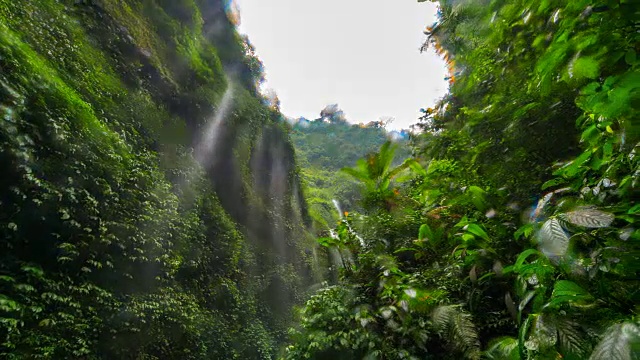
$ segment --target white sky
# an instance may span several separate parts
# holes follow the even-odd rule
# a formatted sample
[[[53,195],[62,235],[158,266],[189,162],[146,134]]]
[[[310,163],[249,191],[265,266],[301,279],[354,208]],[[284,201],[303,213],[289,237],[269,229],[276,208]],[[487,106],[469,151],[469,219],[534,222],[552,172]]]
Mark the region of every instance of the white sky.
[[[419,49],[426,36],[421,31],[435,21],[436,5],[430,2],[420,3],[415,0],[236,0],[241,11],[240,31],[248,35],[265,67],[268,82],[266,86],[275,90],[281,102],[281,110],[287,116],[315,119],[326,105],[337,102],[351,123],[368,122],[390,115],[396,119],[390,128],[407,128],[418,120],[420,108],[432,106],[447,90],[445,63],[432,52],[420,54]]]

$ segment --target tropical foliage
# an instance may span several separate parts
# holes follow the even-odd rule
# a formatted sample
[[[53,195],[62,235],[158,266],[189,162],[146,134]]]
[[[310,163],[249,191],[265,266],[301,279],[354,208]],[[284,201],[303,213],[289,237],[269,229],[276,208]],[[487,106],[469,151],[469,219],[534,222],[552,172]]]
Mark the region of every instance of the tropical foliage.
[[[423,51],[436,50],[448,63],[450,91],[434,108],[425,109],[411,144],[389,142],[380,122],[351,126],[336,104],[325,107],[317,120],[287,125],[276,100],[259,94],[263,67],[248,39],[237,32],[238,14],[231,2],[219,0],[54,0],[22,1],[0,0],[0,259],[0,357],[10,359],[457,359],[637,359],[640,355],[640,196],[640,2],[633,0],[440,0],[439,22],[427,27]],[[333,212],[333,198],[345,205],[347,212]],[[313,240],[313,224],[322,236]],[[301,304],[294,319],[291,309]]]
[[[397,148],[395,159],[396,164],[410,156],[407,132],[385,130],[381,121],[377,121],[366,124],[353,125],[348,123],[337,105],[329,105],[320,113],[321,117],[315,120],[299,119],[294,122],[290,135],[296,151],[296,157],[305,189],[304,193],[309,207],[309,212],[315,224],[315,228],[320,232],[326,231],[336,223],[340,216],[336,210],[334,201],[338,201],[341,212],[361,211],[360,198],[360,183],[349,175],[338,171],[342,168],[351,166],[361,158],[374,153],[393,135],[397,135],[394,143]]]
[[[388,144],[346,172],[364,184],[363,199],[370,199],[359,214],[352,213],[339,222],[332,241],[322,238],[320,243],[339,252],[343,266],[339,280],[310,299],[300,313],[300,325],[290,330],[292,338],[285,358],[450,359],[633,359],[640,354],[639,286],[640,282],[639,178],[640,174],[640,64],[636,55],[640,48],[640,3],[633,1],[551,1],[540,0],[442,1],[438,23],[428,27],[424,50],[434,48],[450,64],[450,92],[434,109],[426,109],[419,125],[423,132],[414,140],[415,163],[395,173],[387,165]]]
[[[60,1],[54,0],[24,1],[0,0],[0,247],[0,357],[4,359],[273,359],[290,323],[290,307],[303,299],[305,288],[316,276],[305,229],[307,221],[301,199],[292,148],[278,114],[265,106],[256,91],[262,68],[246,38],[240,37],[226,13],[226,1]],[[203,151],[200,136],[226,107],[223,125],[205,141],[220,140]],[[270,201],[272,191],[278,190],[279,202]],[[277,189],[268,187],[275,179],[282,183]],[[254,180],[267,178],[265,185]]]

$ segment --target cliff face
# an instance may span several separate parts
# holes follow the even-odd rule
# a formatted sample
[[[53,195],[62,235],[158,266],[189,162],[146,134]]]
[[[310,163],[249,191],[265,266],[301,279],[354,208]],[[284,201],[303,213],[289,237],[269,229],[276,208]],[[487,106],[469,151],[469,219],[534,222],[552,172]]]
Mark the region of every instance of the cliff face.
[[[137,359],[272,358],[277,351],[289,321],[291,306],[300,301],[306,288],[320,278],[307,228],[309,222],[300,189],[293,150],[279,114],[264,105],[256,90],[262,67],[233,25],[234,15],[225,1],[125,0],[79,1],[47,0],[22,2],[0,0],[0,195],[0,354],[9,358],[133,358]]]

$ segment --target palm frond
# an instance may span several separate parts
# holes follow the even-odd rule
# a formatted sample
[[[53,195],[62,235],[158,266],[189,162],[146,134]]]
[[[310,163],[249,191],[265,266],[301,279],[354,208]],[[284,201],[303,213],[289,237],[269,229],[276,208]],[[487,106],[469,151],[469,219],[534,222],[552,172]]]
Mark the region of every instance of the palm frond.
[[[412,158],[410,158],[405,160],[405,163],[412,169],[414,173],[420,176],[426,176],[427,174],[426,170],[424,168],[419,162]]]
[[[369,188],[373,187],[374,183],[372,179],[370,178],[368,173],[363,171],[357,167],[353,168],[342,168],[341,171],[349,175],[363,183],[363,184]]]
[[[448,339],[450,344],[454,350],[463,353],[467,359],[480,359],[480,345],[478,333],[472,320],[472,316],[456,305],[444,305],[436,308],[432,313],[432,320],[435,330]]]
[[[397,145],[390,142],[390,141],[386,141],[381,147],[379,152],[376,155],[376,165],[375,163],[377,177],[381,177],[388,172],[390,168],[394,158],[397,147]]]
[[[388,172],[386,174],[385,178],[386,178],[390,180],[397,176],[400,172],[410,167],[410,162],[416,160],[411,159],[407,159],[401,164],[392,169]]]

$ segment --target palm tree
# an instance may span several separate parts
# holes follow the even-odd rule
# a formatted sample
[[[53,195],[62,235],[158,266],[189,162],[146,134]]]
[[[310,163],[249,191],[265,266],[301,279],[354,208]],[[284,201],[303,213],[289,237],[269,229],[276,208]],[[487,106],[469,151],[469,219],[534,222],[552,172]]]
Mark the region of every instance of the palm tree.
[[[397,195],[397,190],[390,188],[391,182],[400,172],[408,168],[411,168],[418,172],[424,172],[424,170],[415,160],[410,158],[405,160],[402,164],[392,168],[392,164],[397,146],[388,141],[383,144],[378,152],[370,154],[364,159],[359,159],[355,167],[342,169],[340,170],[352,176],[363,184],[366,189],[365,195],[363,200],[365,208],[371,209],[384,203],[387,210],[394,206],[391,199]]]

